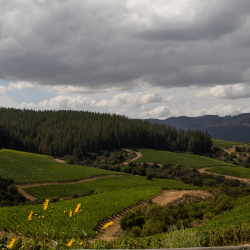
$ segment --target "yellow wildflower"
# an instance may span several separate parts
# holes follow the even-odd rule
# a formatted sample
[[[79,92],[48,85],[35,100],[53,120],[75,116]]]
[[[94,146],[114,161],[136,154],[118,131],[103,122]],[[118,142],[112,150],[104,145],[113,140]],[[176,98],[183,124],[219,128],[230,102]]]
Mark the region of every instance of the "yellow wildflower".
[[[72,217],[72,210],[70,210],[69,217]]]
[[[45,199],[45,201],[43,205],[44,210],[46,210],[48,206],[49,203],[49,199]]]
[[[80,210],[79,212],[81,205],[81,203],[79,203],[75,209],[74,213],[75,212],[76,213],[80,213]]]
[[[11,238],[13,239],[9,242],[9,247],[8,245],[9,249],[13,249],[12,248],[15,242],[15,238]]]
[[[83,245],[83,242],[80,242],[79,245]]]
[[[31,221],[32,221],[33,210],[32,212],[31,210],[29,217],[28,215],[28,220]]]
[[[112,221],[108,223],[103,226],[102,229],[103,230],[108,227],[114,224],[114,222]]]
[[[69,246],[69,247],[74,243],[75,239],[73,237],[68,244],[67,246]]]

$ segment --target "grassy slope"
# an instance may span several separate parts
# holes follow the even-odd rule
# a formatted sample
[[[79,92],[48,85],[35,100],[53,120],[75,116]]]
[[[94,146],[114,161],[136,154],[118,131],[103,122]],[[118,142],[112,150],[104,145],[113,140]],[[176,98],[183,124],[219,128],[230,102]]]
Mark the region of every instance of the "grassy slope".
[[[213,145],[225,148],[228,149],[226,148],[231,148],[233,144],[234,145],[241,145],[250,146],[250,144],[248,143],[243,143],[228,141],[222,140],[212,139]]]
[[[121,211],[127,207],[135,204],[147,198],[160,192],[162,187],[170,187],[186,189],[192,188],[191,186],[168,180],[163,180],[157,179],[150,181],[144,177],[126,176],[114,178],[112,180],[102,179],[85,183],[88,187],[101,189],[105,192],[97,194],[76,199],[49,204],[48,210],[44,211],[42,205],[20,206],[0,209],[0,227],[7,227],[11,230],[15,230],[17,226],[20,226],[19,230],[23,233],[27,232],[32,235],[36,231],[41,237],[44,231],[44,221],[37,218],[36,214],[39,216],[45,215],[47,225],[51,224],[47,222],[55,221],[60,224],[60,232],[65,232],[68,238],[72,238],[72,229],[75,222],[81,233],[81,229],[87,230],[93,232],[95,226],[101,221]],[[70,208],[73,212],[78,203],[81,203],[82,214],[69,218],[69,214]],[[27,222],[28,214],[29,216],[31,209],[34,213],[32,222]],[[61,192],[70,191],[67,189],[76,185],[73,184],[71,185],[65,185],[66,189]],[[94,186],[99,183],[98,187]],[[87,225],[87,229],[85,229],[85,225]],[[43,186],[42,189],[47,188]]]
[[[105,178],[83,183],[62,185],[50,185],[27,188],[25,190],[33,196],[38,197],[36,198],[43,199],[53,197],[61,197],[70,196],[76,193],[79,194],[83,194],[90,190],[93,191],[109,192],[115,190],[124,190],[138,188],[144,188],[153,187],[157,188],[166,187],[174,189],[178,188],[179,189],[192,189],[193,187],[189,185],[170,180],[156,179],[149,181],[145,177],[137,176],[133,176],[129,176],[117,177],[113,177]]]
[[[240,205],[234,209],[225,213],[220,214],[216,216],[211,220],[197,228],[199,231],[202,230],[211,230],[211,228],[218,229],[224,229],[225,226],[230,227],[234,227],[234,225],[238,225],[239,221],[243,223],[249,223],[250,221],[250,207],[249,196],[244,198],[246,200],[245,205],[243,201],[242,203],[241,201],[242,205]]]
[[[4,178],[12,178],[17,183],[24,183],[45,182],[49,181],[54,182],[67,181],[83,179],[88,178],[95,176],[102,175],[108,175],[123,174],[116,172],[93,168],[74,165],[62,164],[54,161],[52,157],[48,156],[5,149],[0,152],[0,176]]]
[[[196,155],[188,154],[176,153],[165,151],[160,151],[148,149],[140,149],[137,151],[141,152],[143,156],[135,161],[133,162],[143,162],[166,163],[176,165],[181,165],[193,168],[200,168],[208,166],[233,166],[235,165],[228,164],[220,161],[205,157]]]
[[[210,168],[208,171],[212,173],[222,174],[229,175],[233,176],[246,178],[250,178],[250,169],[242,167],[236,166],[238,167],[225,166],[222,166],[218,167]]]

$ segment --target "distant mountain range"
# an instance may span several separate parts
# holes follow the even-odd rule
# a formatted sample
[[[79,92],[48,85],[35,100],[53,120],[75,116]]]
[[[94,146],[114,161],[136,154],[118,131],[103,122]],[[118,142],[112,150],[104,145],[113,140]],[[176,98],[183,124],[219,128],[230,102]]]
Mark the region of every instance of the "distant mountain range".
[[[230,116],[220,117],[216,115],[207,115],[199,117],[187,117],[185,116],[168,118],[164,120],[154,119],[145,119],[152,123],[156,123],[168,125],[173,126],[177,129],[187,129],[207,131],[211,137],[218,139],[231,141],[242,142],[250,142],[250,113],[241,114],[236,116]]]

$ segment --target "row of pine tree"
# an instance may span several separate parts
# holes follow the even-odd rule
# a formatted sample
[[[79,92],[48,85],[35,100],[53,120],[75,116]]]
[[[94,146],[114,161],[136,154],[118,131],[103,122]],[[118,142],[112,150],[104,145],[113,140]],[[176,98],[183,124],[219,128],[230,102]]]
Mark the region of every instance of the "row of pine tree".
[[[195,154],[204,154],[210,151],[212,144],[211,138],[207,133],[199,131],[189,131],[177,130],[173,127],[157,124],[150,124],[149,122],[137,119],[130,119],[124,116],[113,114],[103,114],[85,111],[80,111],[62,110],[58,111],[52,110],[39,111],[31,110],[24,110],[8,108],[0,108],[0,148],[5,148],[36,153],[46,154],[54,156],[75,155],[78,159],[90,152],[99,152],[103,150],[109,150],[121,148],[147,148],[179,152],[185,152],[189,151]]]

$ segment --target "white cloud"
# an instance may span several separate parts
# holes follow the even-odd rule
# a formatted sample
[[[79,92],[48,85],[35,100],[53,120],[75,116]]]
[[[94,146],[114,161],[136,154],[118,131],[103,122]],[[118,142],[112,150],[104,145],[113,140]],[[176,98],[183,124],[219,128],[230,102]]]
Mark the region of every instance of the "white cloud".
[[[127,109],[110,109],[108,112],[112,114],[123,115],[126,110],[127,112]]]
[[[225,99],[230,99],[249,98],[250,96],[250,87],[249,87],[242,83],[237,83],[239,84],[219,85],[206,90],[203,90],[195,94],[195,97],[200,97]]]
[[[19,91],[23,89],[28,89],[36,87],[34,86],[36,85],[29,82],[24,81],[20,81],[16,83],[10,83],[8,87],[8,90],[13,91]]]
[[[22,109],[23,108],[30,108],[49,109],[81,109],[89,107],[91,107],[95,104],[95,100],[89,98],[85,98],[81,96],[73,97],[72,97],[68,95],[62,95],[54,98],[52,98],[49,100],[45,100],[40,102],[36,105],[37,104],[27,103],[23,103],[20,105]]]
[[[0,95],[4,94],[6,90],[6,87],[5,86],[1,86],[0,84]]]
[[[198,116],[209,115],[215,115],[222,116],[233,115],[237,115],[243,112],[241,107],[236,107],[232,105],[227,105],[221,104],[211,108],[206,108],[202,110],[190,110],[186,111],[185,115],[188,116],[194,117]]]
[[[145,105],[142,105],[140,109],[142,111],[147,111],[151,109]]]
[[[137,107],[150,103],[156,103],[169,101],[173,100],[173,96],[167,97],[162,97],[157,93],[145,94],[141,92],[133,93],[129,93],[125,92],[116,95],[111,98],[113,99],[106,100],[108,99],[104,99],[96,103],[96,107],[113,107],[111,108],[122,107],[130,108]]]
[[[163,97],[162,100],[164,102],[169,102],[174,100],[174,97],[172,96],[168,96],[170,97]]]
[[[162,105],[164,106],[160,106],[155,108],[150,111],[146,111],[140,114],[141,117],[146,118],[160,118],[162,119],[170,116],[170,110],[168,106]]]
[[[103,92],[114,91],[120,88],[108,88],[104,90],[101,90],[97,91],[96,89],[92,89],[88,87],[81,86],[65,85],[59,85],[53,86],[47,85],[46,87],[50,90],[52,89],[58,92],[58,94],[69,94],[69,93],[73,94],[77,94],[81,93],[90,94],[98,92]]]

